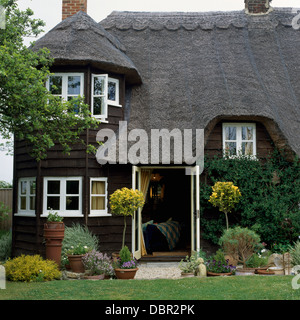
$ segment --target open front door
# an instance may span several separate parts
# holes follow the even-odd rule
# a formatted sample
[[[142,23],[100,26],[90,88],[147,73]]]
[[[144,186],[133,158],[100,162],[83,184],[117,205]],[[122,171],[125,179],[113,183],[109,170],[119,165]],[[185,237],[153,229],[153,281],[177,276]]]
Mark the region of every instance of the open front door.
[[[133,255],[136,259],[140,259],[141,257],[141,213],[142,209],[140,207],[134,214],[132,218],[132,251]],[[138,166],[133,166],[132,169],[132,188],[134,189],[141,190],[141,168],[137,167]]]
[[[200,250],[200,183],[199,172],[200,174],[199,166],[194,166],[196,167],[191,168],[191,221],[191,254]]]

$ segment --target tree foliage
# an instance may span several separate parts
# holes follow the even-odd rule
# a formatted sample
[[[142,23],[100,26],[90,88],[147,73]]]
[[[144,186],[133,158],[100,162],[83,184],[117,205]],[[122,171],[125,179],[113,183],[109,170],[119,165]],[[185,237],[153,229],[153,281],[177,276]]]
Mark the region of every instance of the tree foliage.
[[[33,12],[30,8],[24,11],[19,10],[16,0],[0,0],[0,5],[4,6],[6,19],[5,28],[0,30],[0,135],[6,139],[10,139],[13,135],[16,140],[25,140],[31,147],[30,154],[38,160],[45,158],[47,154],[47,150],[57,143],[61,145],[64,152],[70,152],[72,143],[83,142],[79,135],[86,129],[97,126],[97,121],[90,116],[90,112],[82,97],[68,101],[63,101],[59,98],[52,96],[45,87],[46,81],[50,74],[49,68],[53,62],[50,56],[50,52],[45,48],[36,52],[30,48],[26,47],[23,42],[24,37],[36,36],[41,32],[41,28],[44,24],[40,19],[33,19]],[[72,111],[79,108],[79,114]]]

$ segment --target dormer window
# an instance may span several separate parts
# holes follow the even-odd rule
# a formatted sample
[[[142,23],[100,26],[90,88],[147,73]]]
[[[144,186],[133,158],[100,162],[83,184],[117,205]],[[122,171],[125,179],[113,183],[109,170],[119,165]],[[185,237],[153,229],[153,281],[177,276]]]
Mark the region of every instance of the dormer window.
[[[119,79],[109,78],[107,74],[92,74],[92,93],[91,110],[93,117],[100,118],[105,120],[108,116],[108,105],[119,106]]]
[[[255,123],[223,123],[223,151],[225,155],[230,157],[245,156],[249,156],[255,158],[256,154],[256,127]]]

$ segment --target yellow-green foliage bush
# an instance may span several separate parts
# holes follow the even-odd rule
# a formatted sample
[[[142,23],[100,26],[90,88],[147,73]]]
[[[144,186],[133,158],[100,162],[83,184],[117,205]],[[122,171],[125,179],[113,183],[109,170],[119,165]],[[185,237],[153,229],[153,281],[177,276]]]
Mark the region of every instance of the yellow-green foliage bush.
[[[61,273],[58,268],[57,264],[51,260],[44,260],[41,256],[37,255],[22,255],[15,258],[8,260],[5,264],[6,275],[8,280],[13,281],[31,282],[36,281],[49,281],[61,278]]]

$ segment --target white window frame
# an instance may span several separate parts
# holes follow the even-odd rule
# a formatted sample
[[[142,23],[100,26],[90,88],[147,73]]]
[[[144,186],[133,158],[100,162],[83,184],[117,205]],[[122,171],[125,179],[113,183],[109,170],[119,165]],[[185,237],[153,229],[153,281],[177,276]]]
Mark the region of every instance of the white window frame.
[[[50,77],[53,76],[61,76],[62,78],[62,93],[61,95],[55,94],[52,95],[55,96],[60,96],[66,101],[67,101],[69,96],[76,97],[78,97],[79,96],[74,94],[70,95],[68,93],[68,77],[71,76],[80,76],[80,83],[81,81],[80,90],[80,96],[83,96],[84,88],[84,73],[52,73],[48,78],[46,84],[47,89],[50,91]]]
[[[91,89],[91,112],[92,116],[105,122],[107,121],[108,115],[108,106],[122,107],[119,103],[119,80],[114,78],[108,77],[108,74],[92,74]],[[99,95],[94,95],[94,84],[96,76],[104,79],[104,89],[103,94]],[[103,97],[104,99],[103,113],[100,115],[94,114],[94,98],[96,98],[97,97]],[[116,99],[115,101],[111,100],[108,99],[108,82],[112,82],[115,83],[116,87]]]
[[[90,212],[89,216],[94,217],[105,217],[110,216],[112,215],[108,213],[107,204],[108,206],[108,178],[104,177],[100,177],[102,178],[90,178]],[[105,209],[101,210],[92,210],[92,197],[94,196],[98,196],[105,197]],[[105,194],[92,194],[92,184],[94,181],[98,181],[105,182]]]
[[[119,104],[119,80],[117,79],[108,77],[108,82],[111,82],[115,84],[116,88],[116,99],[115,101],[113,100],[109,100],[107,97],[107,101],[108,105],[119,107],[123,107]]]
[[[30,197],[34,196],[35,197],[34,201],[36,201],[36,191],[34,195],[30,193],[30,182],[35,182],[36,184],[36,178],[34,177],[25,177],[23,178],[19,178],[18,183],[18,209],[16,214],[14,215],[21,216],[25,216],[34,217],[36,216],[35,211],[36,213],[36,209],[32,210],[31,208],[30,210]],[[26,193],[25,195],[21,195],[21,183],[23,182],[27,182],[26,189]],[[21,196],[26,197],[26,209],[21,209]]]
[[[226,150],[225,143],[228,142],[236,142],[237,155],[231,155],[227,157],[231,158],[235,158],[240,156],[238,155],[241,154],[242,148],[242,142],[252,142],[253,144],[253,154],[248,156],[249,157],[255,159],[256,159],[257,152],[256,137],[256,124],[254,123],[230,123],[224,122],[222,125],[223,152],[224,156],[227,156],[225,152]],[[251,140],[242,140],[242,127],[252,127],[253,129],[253,139]],[[235,127],[236,129],[236,140],[227,140],[225,139],[226,135],[225,131],[227,127]]]
[[[60,210],[53,209],[53,211],[58,213],[59,216],[68,217],[83,217],[82,210],[82,177],[44,177],[44,181],[43,202],[43,213],[40,217],[47,217],[51,208],[47,208],[47,199],[48,195],[51,196],[59,196],[60,200]],[[69,196],[78,196],[79,198],[78,210],[66,210],[66,198],[68,195],[66,192],[66,185],[67,181],[79,181],[79,193],[77,194],[72,194]],[[60,194],[48,194],[48,181],[60,181]]]

